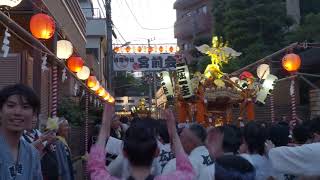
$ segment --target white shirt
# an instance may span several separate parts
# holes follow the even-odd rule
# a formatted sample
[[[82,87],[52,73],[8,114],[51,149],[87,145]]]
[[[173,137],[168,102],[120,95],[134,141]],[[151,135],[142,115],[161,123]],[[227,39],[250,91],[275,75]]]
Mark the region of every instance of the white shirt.
[[[123,141],[110,136],[108,140],[105,148],[106,148],[107,153],[115,155],[118,155],[122,153],[122,151]]]
[[[212,160],[206,147],[204,146],[199,146],[192,151],[189,156],[189,159],[196,173],[196,179],[199,179],[200,171],[208,166],[212,165],[213,164],[213,160]],[[176,170],[176,159],[171,159],[164,168],[162,174],[167,174]]]
[[[154,167],[154,175],[160,175],[162,172],[165,166],[170,160],[174,158],[174,154],[172,153],[170,144],[166,144],[162,145],[161,143],[158,143],[159,151],[159,156],[154,160],[156,160],[153,169]]]
[[[110,163],[107,168],[111,175],[115,176],[119,178],[127,179],[130,175],[131,167],[129,162],[128,159],[123,156],[122,149],[122,145],[123,141],[115,138],[109,137],[108,143],[106,147],[108,153],[111,152],[109,153],[118,154],[117,158]],[[158,158],[155,158],[152,163],[150,173],[154,175],[158,175],[162,173],[161,172],[162,168],[158,162]],[[171,149],[170,144],[167,144],[163,145],[159,142],[158,141],[158,146],[160,150],[164,150],[171,153]]]
[[[215,178],[215,164],[211,164],[200,171],[199,178],[197,179],[202,180],[214,180]]]
[[[268,155],[271,163],[276,170],[282,173],[295,175],[312,176],[320,176],[320,143],[314,143],[312,144],[306,144],[301,146],[295,147],[280,147],[274,148],[270,150]]]
[[[256,171],[256,180],[265,180],[269,178],[270,177],[277,177],[277,175],[271,165],[271,163],[267,157],[259,155],[260,154],[241,154],[240,156],[244,158],[250,162],[254,167]]]

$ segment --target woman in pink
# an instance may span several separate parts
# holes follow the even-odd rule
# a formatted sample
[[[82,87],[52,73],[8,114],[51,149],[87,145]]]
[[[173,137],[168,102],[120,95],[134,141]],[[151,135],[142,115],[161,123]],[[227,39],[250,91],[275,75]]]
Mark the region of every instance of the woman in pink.
[[[144,120],[138,120],[130,126],[126,133],[124,141],[123,154],[130,161],[131,169],[129,180],[149,180],[153,179],[158,180],[191,180],[196,177],[191,164],[182,146],[176,130],[174,117],[172,111],[166,109],[165,113],[168,129],[171,139],[177,160],[177,170],[169,174],[155,177],[149,174],[153,158],[157,156],[158,151],[156,138],[154,133],[154,129],[148,127],[148,121]],[[110,134],[110,124],[114,110],[113,106],[106,104],[103,113],[103,120],[97,143],[92,147],[89,155],[88,166],[91,180],[116,180],[117,178],[111,176],[105,167],[105,140],[109,138]]]

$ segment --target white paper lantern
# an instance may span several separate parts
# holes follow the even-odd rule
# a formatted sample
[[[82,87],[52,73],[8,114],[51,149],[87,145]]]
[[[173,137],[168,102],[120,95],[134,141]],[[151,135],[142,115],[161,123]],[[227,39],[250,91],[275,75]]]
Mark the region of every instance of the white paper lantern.
[[[85,80],[89,78],[90,74],[90,70],[87,66],[83,66],[80,72],[77,73],[77,77],[81,80]]]
[[[22,0],[1,0],[0,2],[0,6],[5,6],[14,7],[21,3]]]
[[[57,57],[60,59],[68,59],[73,53],[73,47],[71,42],[66,40],[59,40],[57,43]]]
[[[267,89],[267,91],[272,90],[274,89],[275,81],[279,79],[275,76],[271,74],[269,74],[265,80],[264,79],[263,85],[262,85],[264,89]]]
[[[96,91],[100,88],[100,84],[99,81],[97,81],[96,86],[92,87],[91,90]]]
[[[257,76],[261,79],[266,79],[269,74],[270,74],[270,66],[267,64],[261,64],[257,69]]]

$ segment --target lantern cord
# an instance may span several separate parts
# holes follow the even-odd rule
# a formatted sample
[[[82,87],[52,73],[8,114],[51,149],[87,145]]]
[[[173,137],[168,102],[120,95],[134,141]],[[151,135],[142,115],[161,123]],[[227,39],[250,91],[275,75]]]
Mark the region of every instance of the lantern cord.
[[[312,87],[315,89],[320,89],[320,88],[313,83],[311,82],[303,76],[301,74],[299,77]]]
[[[320,78],[320,75],[315,74],[303,73],[298,72],[295,74],[301,75],[313,77],[317,77]]]
[[[230,74],[233,75],[237,75],[246,70],[258,64],[260,64],[271,59],[272,57],[282,53],[284,52],[288,52],[286,51],[291,48],[297,47],[299,43],[295,42],[297,43],[293,43],[286,47],[276,52],[261,59],[240,69]]]
[[[43,12],[47,14],[51,14],[47,11],[43,9],[45,8],[40,7],[34,2],[32,1],[34,0],[29,0],[30,4],[31,2],[32,4],[36,9],[40,10],[40,12]]]
[[[10,28],[5,25],[5,22],[4,24],[1,20],[0,22],[3,26],[8,28],[12,34],[13,34],[17,37],[23,42],[34,49],[41,53],[43,52],[41,49],[33,45],[27,41],[15,32]],[[48,55],[52,56],[56,56],[50,51],[46,51],[45,53]]]

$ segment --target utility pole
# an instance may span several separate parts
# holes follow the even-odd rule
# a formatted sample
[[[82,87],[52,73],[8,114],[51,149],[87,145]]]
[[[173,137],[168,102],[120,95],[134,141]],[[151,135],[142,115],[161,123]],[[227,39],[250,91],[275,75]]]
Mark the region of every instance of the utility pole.
[[[149,107],[151,112],[152,104],[152,85],[154,85],[155,81],[154,76],[155,78],[154,74],[155,73],[151,71],[150,74],[151,82],[149,84]],[[155,40],[155,38],[149,38],[151,39],[147,39],[148,43],[148,50],[151,46],[150,45],[150,42]],[[148,52],[149,54],[151,53],[149,52]]]
[[[106,57],[105,70],[107,70],[108,71],[107,76],[107,84],[110,91],[112,91],[112,85],[113,65],[113,58],[112,39],[112,27],[111,8],[111,0],[105,0],[106,17],[107,33],[107,38],[106,36],[107,44],[107,50]]]

